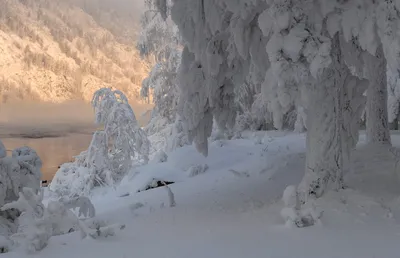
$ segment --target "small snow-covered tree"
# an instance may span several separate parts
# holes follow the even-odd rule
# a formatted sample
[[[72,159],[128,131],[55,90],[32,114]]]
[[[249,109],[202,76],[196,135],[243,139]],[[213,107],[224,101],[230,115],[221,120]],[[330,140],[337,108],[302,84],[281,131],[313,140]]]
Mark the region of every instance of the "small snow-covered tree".
[[[138,41],[137,46],[143,57],[154,57],[155,64],[150,72],[148,77],[143,81],[141,93],[142,97],[149,98],[150,90],[152,88],[153,100],[155,106],[152,119],[166,118],[169,124],[174,122],[176,112],[177,100],[179,93],[177,89],[176,80],[177,72],[179,65],[181,49],[179,36],[176,27],[167,14],[170,4],[166,0],[161,4],[159,0],[149,0],[145,2],[147,7],[142,17],[142,30]]]
[[[110,88],[101,88],[94,93],[91,103],[94,109],[95,113],[95,122],[100,125],[104,125],[107,121],[110,113],[115,103],[123,103],[128,104],[128,100],[126,96],[122,92],[118,90],[113,90]]]
[[[89,148],[76,157],[74,162],[63,164],[57,172],[49,188],[60,195],[76,196],[74,195],[88,195],[94,187],[106,185],[111,186],[122,179],[122,178],[133,166],[147,163],[149,154],[150,144],[146,134],[140,127],[131,108],[125,95],[120,91],[103,88],[95,92],[92,102],[95,111],[96,119],[96,123],[104,126],[104,130],[96,131],[93,135]]]
[[[152,98],[154,106],[149,124],[144,128],[154,143],[151,152],[152,156],[158,150],[170,151],[177,147],[184,145],[186,141],[182,131],[176,130],[180,128],[180,118],[177,116],[178,104],[180,93],[177,82],[177,78],[182,52],[181,39],[176,26],[170,17],[170,13],[171,1],[147,0],[146,5],[147,7],[142,18],[142,29],[137,46],[143,57],[152,59],[155,63],[148,76],[142,83],[141,95],[145,98]]]
[[[124,175],[124,173],[132,167],[136,153],[141,156],[139,159],[146,163],[148,162],[149,149],[150,145],[149,141],[145,132],[142,130],[137,122],[133,111],[129,105],[125,103],[115,103],[111,111],[105,124],[105,133],[107,138],[107,142],[113,144],[110,150],[111,160],[111,168],[113,172],[120,175]]]
[[[104,138],[99,138],[100,142],[96,143],[92,141],[93,145],[98,144],[96,151],[100,148],[105,148],[102,153],[107,152],[110,168],[113,173],[113,179],[117,180],[132,167],[134,160],[148,163],[149,147],[150,144],[145,133],[140,127],[125,95],[120,91],[103,88],[95,92],[92,103],[96,114],[96,122],[100,125],[104,125]],[[135,157],[136,153],[138,157]]]

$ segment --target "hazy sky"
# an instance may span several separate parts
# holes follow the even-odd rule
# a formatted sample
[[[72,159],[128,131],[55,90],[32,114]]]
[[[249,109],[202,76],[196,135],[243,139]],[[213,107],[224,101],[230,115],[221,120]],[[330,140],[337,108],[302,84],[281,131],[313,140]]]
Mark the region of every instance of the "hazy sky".
[[[104,6],[109,6],[122,12],[122,13],[129,14],[135,16],[139,18],[143,12],[144,8],[144,0],[99,0],[101,4],[106,5]]]

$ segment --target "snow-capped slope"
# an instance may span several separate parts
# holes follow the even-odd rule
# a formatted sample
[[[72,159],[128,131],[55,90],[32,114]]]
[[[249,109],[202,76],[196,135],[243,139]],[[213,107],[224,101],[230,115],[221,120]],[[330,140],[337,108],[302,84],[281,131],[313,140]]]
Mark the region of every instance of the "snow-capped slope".
[[[399,221],[399,196],[395,186],[397,179],[394,170],[394,160],[387,149],[369,149],[361,145],[355,154],[353,170],[346,180],[348,188],[339,192],[329,192],[316,204],[324,211],[320,225],[301,229],[286,227],[279,213],[283,206],[281,196],[286,186],[299,183],[304,173],[305,136],[296,134],[278,135],[269,132],[242,139],[210,143],[209,157],[204,158],[191,146],[184,147],[169,155],[167,162],[147,165],[132,171],[117,189],[101,189],[92,197],[99,218],[115,223],[126,223],[126,228],[114,237],[98,240],[80,239],[79,232],[51,238],[48,247],[35,256],[46,258],[82,257],[89,258],[111,257],[120,258],[129,258],[133,257],[148,258],[214,257],[218,258],[269,257],[295,258],[354,257],[399,257],[400,226]],[[175,195],[176,207],[169,207],[168,191],[163,187],[136,193],[154,178],[177,182],[169,186]],[[209,167],[205,172],[189,178],[189,167],[205,164]],[[12,252],[2,256],[20,258],[25,257],[24,253]],[[400,143],[400,137],[394,134],[393,143]]]

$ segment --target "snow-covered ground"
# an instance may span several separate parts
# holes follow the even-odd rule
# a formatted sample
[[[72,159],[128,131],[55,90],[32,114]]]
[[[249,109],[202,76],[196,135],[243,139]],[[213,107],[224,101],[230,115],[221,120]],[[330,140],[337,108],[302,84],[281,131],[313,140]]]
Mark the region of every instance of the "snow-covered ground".
[[[39,253],[30,256],[20,252],[7,253],[4,257],[21,258],[25,257],[58,258],[71,257],[94,258],[108,257],[119,258],[188,258],[221,257],[232,258],[255,257],[309,258],[342,257],[348,258],[400,257],[400,188],[397,184],[394,159],[386,148],[364,148],[362,138],[358,150],[354,155],[353,169],[346,179],[347,189],[339,192],[330,191],[317,202],[324,212],[319,225],[302,229],[286,227],[279,213],[283,206],[281,196],[286,186],[299,183],[303,175],[305,159],[305,135],[261,132],[257,135],[229,141],[218,141],[211,143],[208,158],[203,157],[191,146],[182,148],[171,154],[167,163],[151,164],[132,171],[116,189],[98,189],[92,199],[97,211],[97,217],[115,223],[124,223],[127,227],[115,236],[99,240],[81,239],[78,232],[50,239],[49,246]],[[168,191],[163,187],[136,193],[153,178],[177,182],[169,186],[175,195],[176,207],[169,207]],[[189,176],[191,167],[205,164],[209,167],[205,172],[193,177]],[[400,146],[400,135],[393,134],[394,146]]]

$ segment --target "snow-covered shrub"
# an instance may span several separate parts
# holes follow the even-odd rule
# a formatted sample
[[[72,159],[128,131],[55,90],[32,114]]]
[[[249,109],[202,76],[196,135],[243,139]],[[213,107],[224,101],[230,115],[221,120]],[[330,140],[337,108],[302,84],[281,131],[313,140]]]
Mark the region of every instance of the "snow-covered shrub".
[[[73,209],[73,210],[78,208],[79,210],[78,216],[84,216],[82,217],[92,218],[94,217],[96,212],[94,207],[92,203],[88,198],[83,196],[79,196],[79,197],[70,198],[68,199],[62,198],[58,201],[63,203],[63,205],[69,209]]]
[[[170,134],[166,142],[166,150],[169,151],[173,150],[180,147],[190,144],[187,133],[184,129],[184,123],[178,114],[177,116],[174,124],[172,124]]]
[[[85,151],[76,157],[74,162],[62,164],[56,173],[49,187],[50,190],[61,196],[87,196],[94,187],[108,184],[112,184],[110,167],[109,164],[108,152],[106,142],[106,136],[104,131],[98,131],[93,134],[91,143],[87,151]]]
[[[47,246],[48,241],[52,235],[51,225],[45,219],[45,209],[42,203],[42,196],[37,194],[33,189],[27,188],[23,188],[19,195],[18,200],[8,203],[1,207],[2,212],[3,211],[15,209],[21,212],[21,214],[18,218],[18,231],[10,237],[14,248],[23,247],[29,254],[41,250]]]
[[[41,178],[41,170],[42,162],[36,152],[32,149],[28,147],[21,147],[12,151],[12,156],[7,156],[1,153],[0,164],[0,207],[5,204],[18,200],[19,192],[25,187],[32,188],[37,194],[40,190]],[[20,214],[19,211],[14,209],[15,210],[10,210],[0,211],[0,234],[6,236],[16,232],[17,227],[15,223],[16,220]],[[0,150],[5,149],[3,144],[0,141]]]
[[[207,170],[209,168],[207,164],[201,165],[201,164],[199,165],[195,165],[191,166],[188,170],[188,176],[191,177],[197,176],[197,175],[205,173]]]
[[[0,254],[2,253],[6,253],[10,251],[12,245],[11,241],[2,235],[0,235]]]
[[[88,236],[93,238],[104,237],[115,235],[116,230],[125,228],[120,224],[110,225],[104,223],[96,228],[91,228],[78,218],[71,210],[79,207],[79,214],[92,219],[95,215],[95,210],[93,205],[90,200],[84,197],[79,197],[71,199],[61,199],[58,201],[50,201],[46,207],[42,204],[43,198],[43,191],[39,195],[35,190],[28,188],[23,188],[19,195],[18,200],[6,204],[1,207],[1,211],[13,209],[18,210],[21,214],[18,218],[16,224],[18,228],[16,232],[10,236],[10,243],[6,246],[10,249],[22,248],[29,253],[33,253],[41,250],[47,246],[49,239],[53,236],[65,234],[75,231],[80,230],[82,237]]]
[[[51,223],[51,235],[53,236],[62,235],[73,232],[79,230],[78,222],[75,215],[70,211],[60,202],[54,201],[50,201],[47,206],[47,218]]]
[[[299,194],[296,186],[291,185],[287,187],[284,191],[282,199],[285,207],[281,211],[281,215],[285,221],[287,226],[307,227],[319,223],[320,219],[322,215],[322,211],[319,211],[312,202],[308,202],[305,207],[300,205]]]
[[[168,159],[168,155],[162,150],[158,150],[160,151],[157,151],[153,158],[152,162],[155,163],[162,163],[167,161]]]
[[[66,198],[62,198],[57,201],[49,201],[47,208],[47,212],[48,220],[51,221],[52,227],[52,236],[66,234],[80,229],[77,217],[71,210],[78,209],[78,216],[81,216],[85,218],[94,218],[95,214],[95,209],[93,205],[89,199],[85,197],[78,197],[69,199]]]
[[[12,157],[15,158],[20,166],[20,181],[22,187],[28,187],[33,189],[38,192],[40,189],[40,185],[42,174],[41,175],[42,162],[36,151],[31,148],[27,146],[17,148],[12,151]]]
[[[76,157],[74,162],[63,164],[57,172],[52,182],[49,187],[50,190],[60,195],[75,196],[87,196],[94,187],[106,185],[111,186],[120,181],[125,174],[135,165],[145,164],[149,161],[150,144],[146,134],[140,127],[125,95],[120,91],[103,88],[95,92],[92,102],[96,116],[96,123],[104,126],[104,130],[96,131],[93,135],[89,148]]]
[[[29,147],[21,147],[12,151],[12,156],[0,158],[0,166],[1,182],[2,184],[0,188],[0,206],[7,202],[17,200],[19,191],[24,187],[30,187],[36,191],[40,190],[42,162],[36,152]]]
[[[79,193],[84,196],[89,195],[91,190],[95,187],[96,183],[101,181],[97,179],[97,174],[94,168],[90,168],[76,164],[76,160],[75,162],[62,164],[57,172],[48,188],[59,196],[75,196],[75,194]]]

